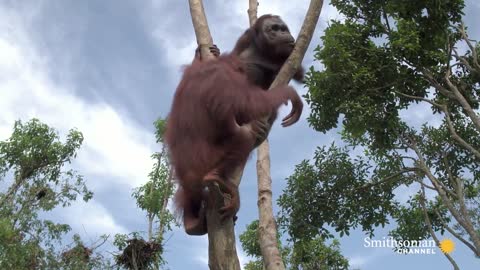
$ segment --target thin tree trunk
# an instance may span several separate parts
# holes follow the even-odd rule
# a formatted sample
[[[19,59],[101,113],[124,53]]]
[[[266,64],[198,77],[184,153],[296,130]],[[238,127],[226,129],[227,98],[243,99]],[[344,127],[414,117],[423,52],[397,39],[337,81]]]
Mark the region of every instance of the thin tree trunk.
[[[249,8],[247,12],[248,12],[249,20],[251,26],[254,24],[257,19],[257,8],[259,4],[257,0],[249,0]]]
[[[213,41],[210,33],[207,20],[204,11],[203,4],[201,0],[189,0],[190,11],[193,25],[194,27],[197,43],[200,47],[201,56],[203,60],[213,59],[215,57],[209,52],[209,47],[213,45]]]
[[[276,222],[273,214],[272,201],[272,189],[270,171],[270,161],[268,140],[266,140],[258,147],[257,160],[258,195],[259,217],[259,239],[265,270],[283,270],[285,267],[278,248]],[[323,6],[323,0],[312,0],[309,7],[293,51],[281,69],[275,80],[270,87],[270,89],[278,85],[287,84],[300,65],[311,40]],[[255,1],[250,1],[249,14],[250,19],[255,17],[250,15],[252,9],[256,8]]]
[[[148,216],[148,241],[151,241],[153,237],[153,227],[154,215],[153,215],[149,213]]]
[[[153,237],[153,226],[154,218],[156,213],[151,213],[150,211],[147,215],[148,219],[148,241],[151,241]],[[152,180],[148,196],[151,196],[154,190],[155,182],[157,180],[159,168],[160,166],[160,154],[158,160],[158,166],[157,164],[155,175],[153,179]],[[161,148],[163,148],[162,150],[163,152],[164,147]]]
[[[224,196],[219,189],[217,185],[208,186],[209,193],[206,213],[208,233],[209,243],[209,267],[213,270],[240,270],[240,265],[236,251],[234,227],[232,218],[222,223],[220,221],[219,208],[225,205],[225,201]],[[201,54],[203,61],[214,58],[214,56],[210,53],[209,48],[213,43],[208,26],[201,0],[189,0],[192,22],[195,29],[196,38],[201,50]]]
[[[169,196],[166,195],[163,199],[162,207],[161,207],[159,215],[160,218],[164,218],[165,212],[167,211],[167,207],[169,199]],[[173,168],[169,162],[167,166],[170,168],[167,183],[167,190],[170,191],[173,185]],[[161,236],[163,240],[164,227],[166,223],[161,220],[160,221],[159,228],[157,234],[159,239]]]

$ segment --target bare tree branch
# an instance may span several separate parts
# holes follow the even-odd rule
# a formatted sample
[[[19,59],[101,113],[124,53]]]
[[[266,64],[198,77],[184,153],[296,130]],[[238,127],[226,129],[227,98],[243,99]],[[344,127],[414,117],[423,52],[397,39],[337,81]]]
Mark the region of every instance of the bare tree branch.
[[[457,210],[454,205],[451,199],[447,196],[447,192],[441,185],[436,177],[432,173],[428,167],[420,151],[414,142],[409,144],[410,146],[415,152],[418,157],[420,170],[422,169],[433,185],[437,191],[444,204],[461,227],[463,227],[468,234],[470,236],[477,251],[475,254],[478,256],[480,255],[480,238],[475,230],[471,221],[469,215],[465,215]],[[463,197],[463,191],[461,195],[458,189],[457,191],[457,195]]]
[[[443,109],[444,105],[434,102],[433,100],[421,97],[409,95],[398,91],[393,91],[396,93],[404,97],[412,99],[426,102],[440,109]]]
[[[472,67],[464,56],[460,56],[457,51],[458,50],[454,50],[454,58],[461,62],[455,64],[460,66],[464,65],[470,72],[474,72],[474,71],[473,67]],[[454,66],[453,64],[452,67]]]
[[[456,182],[454,181],[454,177],[450,167],[449,161],[447,156],[445,152],[443,152],[441,153],[442,157],[442,161],[445,167],[447,172],[447,176],[450,183],[454,188],[456,184]],[[450,193],[454,198],[458,198],[458,197],[457,193],[454,192],[449,189]]]
[[[420,181],[416,181],[422,185],[420,186],[427,188],[431,190],[438,191],[432,186],[428,185],[423,182],[424,181],[418,180]]]
[[[480,118],[479,116],[474,110],[462,94],[458,89],[458,87],[450,81],[449,71],[448,69],[445,75],[445,81],[453,93],[455,97],[455,98],[465,111],[474,124],[477,130],[480,131]]]
[[[465,215],[465,221],[466,225],[465,229],[470,236],[470,237],[473,242],[476,249],[475,254],[480,257],[480,237],[475,228],[472,222],[469,217],[470,216],[467,209],[465,201],[464,184],[461,178],[457,177],[456,179],[456,183],[455,187],[458,195],[458,202],[460,210],[460,212],[464,217]]]
[[[467,44],[467,45],[471,51],[473,60],[473,64],[474,64],[476,69],[480,71],[480,65],[478,61],[478,55],[475,48],[469,39],[467,34],[466,33],[465,29],[465,25],[462,23],[459,28],[458,28],[461,34],[463,39]]]
[[[479,160],[480,158],[480,152],[471,145],[464,140],[456,131],[453,125],[453,123],[450,116],[450,111],[449,113],[448,107],[444,106],[445,120],[446,120],[448,129],[453,139],[458,142],[461,146],[473,153]]]
[[[213,45],[213,40],[211,36],[204,10],[202,0],[189,0],[190,11],[193,25],[195,33],[197,39],[197,43],[200,47],[200,50],[203,61],[216,58],[210,53],[209,47]]]
[[[456,131],[451,120],[449,111],[447,106],[446,105],[437,103],[432,100],[425,98],[416,96],[408,95],[398,91],[394,92],[404,97],[426,102],[436,107],[442,111],[444,113],[446,122],[447,122],[447,126],[452,137],[455,141],[456,141],[463,147],[474,154],[476,157],[480,159],[480,151],[476,150],[473,146],[466,142]]]
[[[273,214],[272,201],[272,181],[270,175],[270,160],[268,139],[267,139],[258,147],[257,158],[257,170],[258,192],[259,220],[258,236],[263,259],[263,269],[274,269],[283,270],[285,267],[278,247],[276,221]],[[257,12],[258,2],[255,0],[249,0],[249,7],[248,12],[249,16],[250,26],[254,25],[257,18]]]
[[[444,228],[451,234],[456,238],[459,240],[469,248],[475,253],[476,253],[476,250],[474,246],[451,228],[446,222],[437,210],[435,210],[436,215],[437,215],[441,222]]]
[[[416,172],[420,170],[417,168],[404,168],[404,169],[398,172],[392,174],[384,178],[379,181],[373,182],[368,183],[362,186],[356,188],[351,191],[363,190],[374,186],[375,186],[390,182],[391,181],[398,177],[399,177],[406,173],[411,172]]]
[[[248,12],[249,19],[250,25],[252,25],[256,22],[257,18],[257,8],[259,4],[257,0],[249,0],[249,8],[247,12]]]
[[[421,71],[424,79],[429,83],[438,91],[445,96],[451,99],[455,99],[456,98],[453,93],[446,88],[437,81],[433,75],[431,71],[425,68],[422,68]]]
[[[433,230],[431,222],[428,215],[425,203],[425,191],[423,187],[422,188],[420,199],[420,204],[423,211],[425,221],[427,225],[428,230],[430,234],[438,246],[440,246],[440,242],[438,238]],[[458,270],[460,269],[454,260],[449,254],[445,253],[443,253],[453,266],[454,270]]]

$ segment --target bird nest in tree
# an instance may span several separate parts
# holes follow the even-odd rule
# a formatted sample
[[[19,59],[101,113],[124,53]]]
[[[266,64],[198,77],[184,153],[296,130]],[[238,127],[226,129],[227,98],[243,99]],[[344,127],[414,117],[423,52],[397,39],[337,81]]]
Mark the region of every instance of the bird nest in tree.
[[[92,250],[88,248],[81,244],[80,244],[62,253],[62,255],[64,262],[68,264],[73,262],[77,262],[79,261],[87,263],[90,259],[90,257],[92,254]]]
[[[155,241],[150,241],[148,242],[142,239],[133,238],[133,239],[126,240],[128,244],[121,254],[116,256],[116,263],[128,269],[145,269],[157,260],[157,256],[162,250],[161,244]]]

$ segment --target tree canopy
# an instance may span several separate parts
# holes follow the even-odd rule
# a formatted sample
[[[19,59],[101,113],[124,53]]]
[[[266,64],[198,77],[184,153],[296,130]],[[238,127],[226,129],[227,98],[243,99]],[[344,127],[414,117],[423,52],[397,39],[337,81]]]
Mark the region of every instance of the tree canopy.
[[[59,269],[63,268],[74,269],[91,269],[105,264],[101,256],[94,253],[94,248],[89,248],[85,246],[78,235],[74,235],[73,244],[62,247],[62,240],[66,233],[71,229],[69,225],[58,223],[42,217],[42,213],[50,211],[57,207],[67,207],[80,196],[85,201],[91,200],[93,194],[86,186],[82,175],[67,167],[75,157],[83,141],[83,134],[73,128],[66,136],[65,142],[61,142],[59,136],[55,130],[35,118],[25,123],[19,121],[15,122],[12,135],[5,141],[0,141],[0,180],[7,188],[5,192],[0,192],[0,269]]]
[[[479,114],[480,74],[479,56],[480,46],[470,38],[462,21],[464,2],[460,0],[444,1],[400,1],[332,0],[331,4],[345,17],[331,21],[322,38],[322,44],[315,49],[315,58],[325,66],[321,71],[310,68],[307,80],[308,92],[305,97],[312,109],[308,122],[316,131],[327,132],[341,123],[344,146],[337,144],[317,148],[313,161],[305,160],[298,165],[279,201],[282,208],[281,223],[294,239],[306,239],[321,235],[326,237],[333,236],[326,224],[342,235],[358,227],[372,235],[376,227],[395,221],[397,228],[389,233],[398,239],[425,239],[447,231],[472,250],[473,254],[480,255],[480,229],[478,208],[480,204],[480,118]],[[407,202],[401,201],[398,195],[398,187],[406,187],[412,194]]]

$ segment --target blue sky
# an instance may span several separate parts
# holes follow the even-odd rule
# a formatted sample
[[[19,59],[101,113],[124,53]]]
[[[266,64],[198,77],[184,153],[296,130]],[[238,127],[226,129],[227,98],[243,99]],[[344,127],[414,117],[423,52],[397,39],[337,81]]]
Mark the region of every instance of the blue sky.
[[[56,210],[49,215],[56,220],[71,224],[74,231],[81,233],[88,244],[102,234],[124,233],[146,229],[146,216],[136,207],[130,191],[146,181],[152,165],[150,155],[162,147],[155,143],[152,122],[168,113],[173,94],[181,74],[181,66],[191,61],[196,44],[187,1],[147,0],[60,1],[46,0],[0,0],[0,140],[8,138],[15,120],[36,117],[59,130],[62,135],[74,126],[84,133],[85,141],[73,166],[86,177],[88,186],[95,192],[93,200],[87,203],[76,203],[70,208]],[[285,180],[301,160],[311,158],[316,147],[340,141],[336,129],[324,134],[315,132],[309,128],[306,119],[310,110],[306,108],[299,123],[289,128],[282,128],[276,122],[270,136],[274,199],[278,197],[285,186]],[[343,254],[349,258],[352,265],[364,269],[451,269],[450,263],[441,255],[397,255],[388,249],[370,249],[363,247],[363,233],[357,230],[351,236],[340,239]],[[237,38],[248,26],[247,8],[248,1],[215,1],[204,1],[208,20],[214,41],[223,52],[231,50]],[[182,228],[178,228],[167,235],[166,256],[170,269],[207,269],[207,237],[187,237]],[[255,164],[254,154],[247,166],[240,188],[241,206],[236,228],[237,237],[244,230],[246,225],[258,217]],[[271,13],[281,15],[295,36],[298,32],[308,5],[306,0],[288,1],[260,0],[259,14]],[[318,44],[329,19],[340,18],[335,9],[326,1],[313,39],[303,63],[307,67],[313,65],[318,69],[322,65],[313,62],[313,50]],[[480,38],[480,4],[474,0],[467,2],[465,21],[473,38]],[[466,249],[458,245],[453,255],[462,269],[480,269],[480,262]],[[412,113],[403,116],[419,124],[431,120],[429,114],[420,108]],[[378,229],[376,239],[380,239],[388,233],[387,229]],[[407,198],[410,193],[408,189],[398,190],[400,197]],[[241,263],[249,260],[238,246]],[[301,85],[293,84],[302,95],[306,90]],[[285,115],[289,108],[283,108],[279,116]]]

